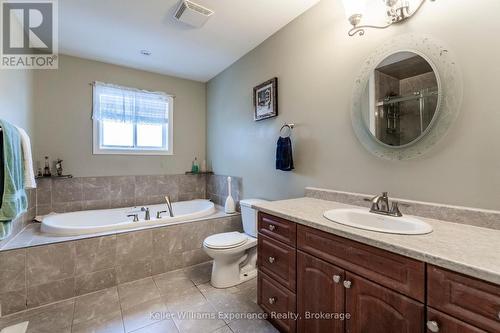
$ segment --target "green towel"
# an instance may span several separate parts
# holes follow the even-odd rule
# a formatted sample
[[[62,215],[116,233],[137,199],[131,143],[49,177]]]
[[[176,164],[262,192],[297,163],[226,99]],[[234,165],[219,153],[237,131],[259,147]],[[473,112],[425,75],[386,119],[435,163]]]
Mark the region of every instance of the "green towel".
[[[26,192],[24,188],[23,157],[22,153],[21,138],[16,127],[0,118],[0,127],[2,128],[3,142],[3,192],[0,213],[0,241],[10,235],[12,227],[12,221],[27,210],[28,205]]]

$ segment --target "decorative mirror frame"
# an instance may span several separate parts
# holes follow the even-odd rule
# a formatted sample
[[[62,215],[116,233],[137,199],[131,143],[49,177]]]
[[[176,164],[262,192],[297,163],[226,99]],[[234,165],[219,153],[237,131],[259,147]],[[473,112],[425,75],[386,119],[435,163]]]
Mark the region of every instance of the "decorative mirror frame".
[[[453,56],[445,46],[430,37],[411,34],[406,34],[394,38],[384,44],[373,53],[365,62],[362,69],[355,82],[351,112],[352,124],[356,135],[361,143],[368,151],[381,158],[392,160],[405,160],[419,157],[433,147],[437,142],[443,138],[460,113],[463,94],[463,88],[461,72],[458,65]],[[434,117],[426,131],[416,140],[403,146],[395,147],[383,144],[370,133],[363,121],[362,98],[371,73],[386,57],[398,52],[413,52],[421,56],[429,62],[433,68],[439,84],[439,96],[437,109]]]

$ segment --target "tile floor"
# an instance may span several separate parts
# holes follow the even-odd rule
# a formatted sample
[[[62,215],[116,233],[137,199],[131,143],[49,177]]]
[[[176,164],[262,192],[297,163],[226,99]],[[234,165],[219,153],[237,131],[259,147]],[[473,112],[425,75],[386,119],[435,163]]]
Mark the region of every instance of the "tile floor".
[[[228,289],[217,289],[212,287],[209,282],[211,263],[207,263],[180,270],[174,271],[119,285],[118,286],[83,296],[0,318],[0,329],[29,320],[28,332],[59,333],[79,332],[91,333],[96,332],[117,333],[121,332],[150,333],[190,332],[213,333],[277,332],[270,323],[262,319],[230,318],[231,313],[237,316],[243,313],[259,314],[263,312],[256,303],[256,279]]]

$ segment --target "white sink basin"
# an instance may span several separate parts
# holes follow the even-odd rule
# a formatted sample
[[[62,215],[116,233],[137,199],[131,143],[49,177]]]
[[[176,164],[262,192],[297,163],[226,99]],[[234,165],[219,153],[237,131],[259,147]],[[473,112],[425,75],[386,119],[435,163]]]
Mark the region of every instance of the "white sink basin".
[[[416,218],[404,216],[402,217],[394,217],[371,213],[366,209],[333,209],[324,213],[324,217],[334,222],[353,227],[366,230],[395,234],[414,235],[426,234],[433,231],[432,226],[425,222]]]

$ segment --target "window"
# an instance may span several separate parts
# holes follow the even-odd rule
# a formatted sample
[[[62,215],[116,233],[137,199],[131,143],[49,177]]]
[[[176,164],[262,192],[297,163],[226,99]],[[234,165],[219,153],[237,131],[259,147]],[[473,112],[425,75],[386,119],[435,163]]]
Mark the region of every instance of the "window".
[[[143,91],[137,89],[118,86],[99,82],[95,82],[93,92],[93,154],[124,154],[147,155],[168,155],[173,154],[173,133],[172,129],[173,97],[164,93]]]

